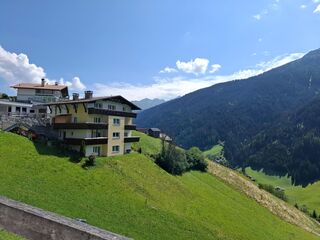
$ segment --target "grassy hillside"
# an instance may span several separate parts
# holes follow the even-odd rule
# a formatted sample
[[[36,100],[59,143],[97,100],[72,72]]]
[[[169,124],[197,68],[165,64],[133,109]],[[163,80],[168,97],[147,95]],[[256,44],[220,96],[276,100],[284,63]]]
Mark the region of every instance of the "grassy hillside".
[[[208,150],[203,152],[205,156],[211,155],[216,156],[217,156],[221,155],[222,149],[223,151],[223,146],[219,145],[215,145],[210,149]]]
[[[267,175],[261,171],[255,171],[250,168],[246,168],[246,173],[256,179],[258,183],[270,184],[274,186],[278,186],[284,188],[285,192],[288,197],[289,202],[293,204],[298,203],[298,205],[306,205],[310,212],[311,211],[315,210],[320,214],[320,182],[318,182],[311,184],[304,188],[300,186],[292,186],[290,177],[283,177],[271,176]]]
[[[137,131],[133,131],[133,135],[135,136],[139,136],[140,137],[140,141],[138,143],[134,143],[133,145],[133,149],[137,151],[140,147],[141,149],[143,154],[151,155],[154,154],[159,153],[159,152],[161,148],[161,140],[157,138],[154,138],[142,133]]]
[[[23,240],[23,238],[17,236],[2,229],[0,229],[0,240]]]
[[[81,169],[81,164],[72,163],[63,153],[59,153],[56,149],[34,144],[25,138],[12,134],[0,132],[0,194],[32,205],[70,217],[87,219],[88,223],[114,232],[138,239],[267,239],[318,239],[315,236],[293,225],[289,224],[272,214],[268,210],[210,174],[197,172],[193,172],[180,176],[172,176],[160,169],[146,156],[139,154],[131,154],[119,157],[105,158],[98,158],[97,166],[88,170]]]

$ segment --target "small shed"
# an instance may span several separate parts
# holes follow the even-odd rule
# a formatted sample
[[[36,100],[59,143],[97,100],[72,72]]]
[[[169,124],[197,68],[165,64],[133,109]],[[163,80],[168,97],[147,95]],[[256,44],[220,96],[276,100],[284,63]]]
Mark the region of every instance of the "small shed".
[[[160,137],[160,133],[161,133],[160,129],[156,128],[149,128],[148,131],[148,135],[154,137],[155,138],[159,138]]]

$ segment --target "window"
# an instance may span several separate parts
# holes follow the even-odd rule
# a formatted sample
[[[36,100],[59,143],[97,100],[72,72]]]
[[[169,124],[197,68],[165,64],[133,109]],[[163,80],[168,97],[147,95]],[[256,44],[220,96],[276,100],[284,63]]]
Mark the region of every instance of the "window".
[[[102,108],[102,103],[96,103],[94,104],[95,108]]]
[[[116,110],[116,106],[114,105],[108,105],[108,110]]]
[[[73,119],[73,123],[77,123],[77,117],[74,117]]]
[[[113,120],[113,124],[116,125],[120,125],[120,119],[118,118],[114,118]]]
[[[22,107],[22,112],[26,113],[27,112],[27,108],[26,107]]]
[[[94,117],[94,123],[100,123],[101,122],[101,118],[97,117]]]
[[[112,152],[119,152],[120,150],[119,151],[120,147],[118,145],[116,146],[112,146]]]
[[[20,112],[20,107],[16,107],[16,112]]]
[[[92,130],[92,138],[102,137],[101,136],[101,132],[98,130]]]
[[[120,133],[118,132],[113,132],[113,138],[120,138]]]
[[[100,155],[100,146],[94,146],[93,149],[93,153],[98,153],[96,154]]]
[[[30,113],[35,113],[35,111],[36,110],[32,109],[31,108]]]
[[[71,132],[71,136],[73,136],[73,134],[75,133]]]
[[[8,112],[10,113],[12,110],[11,106],[8,107]]]

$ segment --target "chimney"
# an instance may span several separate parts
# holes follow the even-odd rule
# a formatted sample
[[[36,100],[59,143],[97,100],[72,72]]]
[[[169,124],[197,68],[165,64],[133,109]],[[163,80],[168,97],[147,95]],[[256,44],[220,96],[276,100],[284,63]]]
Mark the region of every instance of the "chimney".
[[[85,93],[85,99],[91,99],[93,96],[93,91],[87,91],[83,92]]]
[[[41,86],[44,87],[45,85],[45,78],[42,78],[41,81]]]
[[[77,93],[73,93],[72,96],[73,96],[72,100],[79,100],[79,94]]]

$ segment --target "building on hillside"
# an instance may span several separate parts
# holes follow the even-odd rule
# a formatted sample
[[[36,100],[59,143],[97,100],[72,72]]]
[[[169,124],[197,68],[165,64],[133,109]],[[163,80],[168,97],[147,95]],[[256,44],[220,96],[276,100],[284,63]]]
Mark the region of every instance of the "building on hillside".
[[[131,152],[131,143],[139,141],[139,137],[133,137],[131,132],[137,128],[133,124],[133,119],[137,115],[131,111],[141,109],[121,96],[99,97],[93,97],[92,91],[86,91],[84,99],[79,99],[79,94],[73,94],[72,100],[56,102],[45,104],[49,107],[51,114],[51,122],[52,128],[56,130],[60,140],[74,150],[83,152],[85,156],[95,155],[102,156],[110,156],[119,155]]]
[[[160,133],[160,134],[159,138],[162,139],[167,142],[172,142],[172,138],[167,135],[164,133]]]
[[[48,102],[53,102],[63,100],[68,98],[68,87],[64,85],[54,84],[46,84],[45,79],[41,79],[41,84],[24,83],[20,83],[10,87],[17,89],[17,96],[6,99],[0,99],[0,115],[13,116],[21,116],[41,114],[47,114],[47,108],[40,104]]]
[[[155,138],[159,138],[160,136],[161,130],[157,128],[149,128],[148,131],[148,135],[154,137]]]
[[[12,88],[17,89],[17,102],[40,103],[55,102],[63,99],[67,99],[69,96],[68,91],[68,87],[64,85],[60,85],[56,82],[55,84],[47,84],[45,80],[46,79],[41,79],[41,84],[26,83],[22,83],[18,84],[12,86]]]
[[[35,111],[32,107],[33,105],[29,103],[11,101],[7,99],[0,99],[0,115],[27,115],[31,113],[34,113]]]

